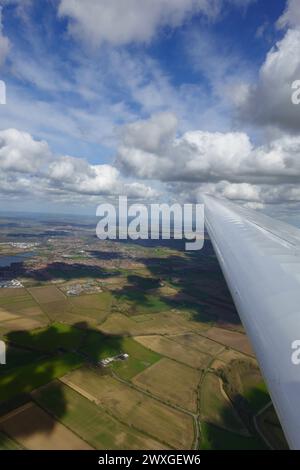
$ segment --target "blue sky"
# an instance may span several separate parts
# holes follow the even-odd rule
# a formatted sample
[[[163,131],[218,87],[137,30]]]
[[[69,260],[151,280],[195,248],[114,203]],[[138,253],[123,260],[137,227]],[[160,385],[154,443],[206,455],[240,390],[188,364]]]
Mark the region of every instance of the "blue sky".
[[[297,12],[298,0],[210,0],[45,0],[37,1],[0,0],[2,8],[2,28],[0,40],[1,77],[7,88],[7,104],[0,107],[0,180],[2,187],[0,197],[4,204],[15,210],[23,207],[32,210],[47,206],[51,210],[93,210],[99,200],[125,194],[134,199],[197,200],[204,190],[259,208],[268,205],[278,205],[282,211],[295,211],[298,206],[298,166],[295,149],[299,142],[298,109],[291,106],[289,92],[292,81],[300,77],[300,59],[287,66],[291,48],[297,54],[299,26]]]
[[[41,119],[38,124],[30,123],[25,115],[23,129],[27,130],[37,139],[45,137],[54,151],[87,158],[92,162],[110,161],[115,151],[114,127],[150,115],[151,110],[141,104],[128,85],[126,76],[119,69],[117,76],[110,54],[119,54],[119,67],[128,59],[140,65],[144,80],[151,83],[153,70],[143,62],[155,61],[156,72],[164,75],[174,91],[183,87],[195,87],[193,99],[201,101],[207,109],[215,100],[211,87],[210,71],[201,70],[197,63],[197,47],[201,48],[201,40],[213,43],[214,61],[227,60],[234,55],[249,69],[249,73],[256,73],[270,47],[270,41],[280,34],[274,27],[275,22],[284,10],[285,1],[277,0],[273,2],[256,1],[245,10],[232,5],[224,8],[219,18],[213,21],[200,14],[193,16],[178,28],[162,27],[149,43],[132,43],[115,47],[103,43],[99,49],[88,43],[82,43],[68,34],[68,19],[57,17],[57,1],[42,0],[34,3],[21,15],[14,2],[3,10],[3,28],[11,43],[11,51],[2,75],[8,86],[8,99],[14,91],[30,102],[45,103],[56,112],[68,115],[68,109],[74,109],[81,113],[106,115],[107,108],[121,107],[123,112],[113,112],[105,130],[98,128],[95,116],[95,125],[100,137],[89,135],[89,123],[80,122],[78,135],[66,135],[65,130],[54,123]],[[259,38],[256,31],[266,23],[267,33]],[[170,111],[170,103],[162,103],[156,110]],[[15,116],[13,112],[6,125],[15,127]],[[85,96],[77,89],[84,86],[91,96]],[[214,130],[220,130],[218,123],[211,123],[209,127]],[[182,108],[186,104],[188,114],[190,104],[183,99]],[[233,125],[229,119],[224,125],[229,128]],[[1,115],[5,121],[6,109],[2,109]],[[189,126],[197,128],[197,123],[190,122]],[[191,48],[195,49],[195,58],[191,53]],[[234,72],[229,66],[228,74]],[[201,113],[201,105],[197,111]],[[27,108],[30,113],[30,103]]]

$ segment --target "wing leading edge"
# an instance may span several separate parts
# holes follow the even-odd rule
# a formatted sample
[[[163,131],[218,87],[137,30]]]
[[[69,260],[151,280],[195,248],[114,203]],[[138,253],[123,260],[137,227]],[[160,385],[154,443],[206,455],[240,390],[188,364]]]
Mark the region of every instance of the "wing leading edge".
[[[300,365],[296,365],[291,358],[294,352],[292,345],[295,341],[300,339],[300,230],[253,211],[247,210],[228,202],[204,195],[206,226],[226,280],[243,324],[250,339],[279,418],[291,449],[300,449]]]

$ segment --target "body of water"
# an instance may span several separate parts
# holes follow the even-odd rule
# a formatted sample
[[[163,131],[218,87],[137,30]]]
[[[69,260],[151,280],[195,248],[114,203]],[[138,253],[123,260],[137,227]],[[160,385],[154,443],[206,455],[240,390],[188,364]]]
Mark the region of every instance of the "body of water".
[[[0,267],[9,267],[14,263],[19,263],[34,256],[34,253],[30,252],[25,252],[27,253],[16,254],[18,255],[6,256],[0,256]]]

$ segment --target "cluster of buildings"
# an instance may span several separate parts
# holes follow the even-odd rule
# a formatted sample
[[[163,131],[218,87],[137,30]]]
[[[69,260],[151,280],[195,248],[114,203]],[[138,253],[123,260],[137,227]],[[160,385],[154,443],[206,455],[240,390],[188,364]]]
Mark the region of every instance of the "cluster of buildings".
[[[31,249],[36,247],[40,245],[39,243],[33,242],[28,243],[22,242],[9,242],[4,244],[7,245],[7,244],[12,247],[22,249]]]
[[[109,357],[102,360],[97,364],[101,366],[103,367],[105,367],[107,366],[113,362],[120,360],[127,360],[129,356],[127,353],[122,353],[118,355],[113,357]]]
[[[6,280],[0,281],[0,288],[20,288],[24,287],[22,283],[18,280],[17,279],[13,279],[11,280]]]
[[[98,286],[91,282],[89,283],[88,281],[88,283],[72,285],[67,288],[66,292],[67,296],[77,296],[81,294],[82,293],[93,293],[102,292],[102,287]]]

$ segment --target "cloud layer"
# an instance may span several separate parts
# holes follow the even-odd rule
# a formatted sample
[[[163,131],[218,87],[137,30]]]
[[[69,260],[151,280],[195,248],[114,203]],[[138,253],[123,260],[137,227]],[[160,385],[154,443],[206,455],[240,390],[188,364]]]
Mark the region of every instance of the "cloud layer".
[[[128,175],[139,178],[152,180],[157,179],[163,182],[171,182],[200,184],[202,191],[204,183],[209,191],[220,190],[223,196],[233,199],[272,202],[278,202],[282,199],[299,199],[300,193],[296,186],[300,179],[300,136],[284,136],[260,146],[255,146],[245,132],[230,132],[226,133],[197,131],[186,132],[181,136],[176,136],[177,123],[176,117],[168,113],[162,113],[142,121],[126,126],[119,149],[117,162],[122,171]]]
[[[205,132],[200,130],[187,132],[176,138],[177,118],[169,113],[164,113],[153,116],[148,120],[140,121],[125,127],[123,137],[118,154],[118,162],[123,171],[133,176],[150,179],[159,179],[163,181],[214,181],[224,179],[234,182],[247,180],[259,183],[260,182],[276,184],[282,181],[293,180],[300,177],[300,136],[286,136],[272,141],[266,145],[256,147],[252,144],[248,135],[242,132],[230,132],[226,133],[214,132]]]
[[[89,197],[127,195],[133,198],[142,198],[153,197],[157,195],[156,191],[141,183],[129,182],[121,178],[119,171],[115,167],[106,164],[100,165],[91,165],[86,160],[69,156],[57,156],[53,154],[45,141],[36,141],[30,134],[13,129],[8,129],[0,132],[0,194],[13,193],[19,195],[37,196],[42,198],[46,198],[52,195],[59,201],[60,197],[71,202],[74,197],[82,196]]]

